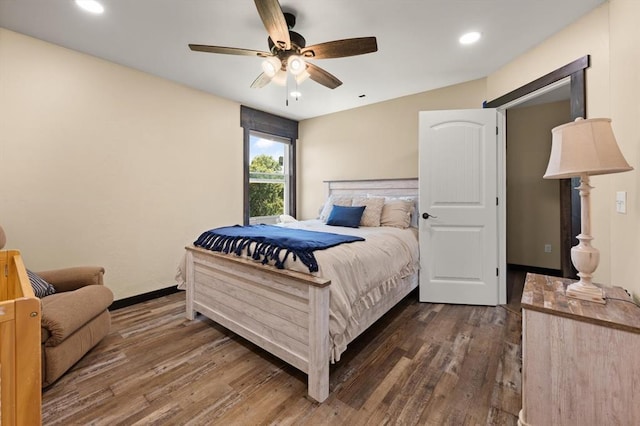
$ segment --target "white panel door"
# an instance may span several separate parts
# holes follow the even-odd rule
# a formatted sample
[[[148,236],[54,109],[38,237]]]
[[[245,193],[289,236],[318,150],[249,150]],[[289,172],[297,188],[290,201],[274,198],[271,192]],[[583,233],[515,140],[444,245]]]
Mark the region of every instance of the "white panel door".
[[[493,109],[457,110],[420,112],[419,149],[419,161],[420,209],[419,224],[421,269],[420,276],[420,301],[427,302],[485,305],[495,305],[499,303],[498,255],[498,218],[497,195],[498,187],[497,112]]]

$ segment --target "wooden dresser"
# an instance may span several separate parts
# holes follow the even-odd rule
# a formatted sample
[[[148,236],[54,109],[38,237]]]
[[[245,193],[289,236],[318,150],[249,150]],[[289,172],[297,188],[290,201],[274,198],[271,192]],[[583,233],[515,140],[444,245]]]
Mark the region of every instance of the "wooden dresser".
[[[523,350],[522,389],[523,404],[518,424],[522,426],[577,425],[640,425],[640,309],[621,287],[603,287],[607,301],[604,305],[565,297],[565,288],[572,280],[535,274],[527,274],[522,300],[523,322]]]

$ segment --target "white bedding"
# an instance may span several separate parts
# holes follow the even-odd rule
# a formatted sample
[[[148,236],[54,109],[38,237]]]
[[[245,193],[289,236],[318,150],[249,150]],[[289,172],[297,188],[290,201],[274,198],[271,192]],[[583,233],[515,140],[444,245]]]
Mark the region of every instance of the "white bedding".
[[[404,278],[416,273],[419,268],[419,252],[416,228],[401,229],[392,227],[370,227],[350,228],[327,225],[319,220],[288,222],[280,226],[316,231],[359,236],[365,238],[364,242],[347,243],[324,250],[318,250],[314,252],[320,270],[312,274],[331,280],[330,291],[330,318],[329,329],[332,349],[331,362],[338,361],[347,344],[358,332],[358,320],[365,309],[375,309],[378,302]],[[288,269],[309,273],[307,266],[289,256],[284,266]],[[184,288],[182,271],[177,276],[180,282],[178,288]]]
[[[331,358],[332,362],[338,361],[351,338],[363,309],[375,309],[376,304],[402,279],[417,272],[419,267],[419,254],[417,234],[414,228],[402,229],[391,227],[370,227],[350,228],[327,225],[319,220],[312,220],[288,223],[281,226],[333,233],[361,236],[367,241],[344,244],[324,250],[318,250],[314,252],[320,270],[314,274],[331,280],[330,322],[329,326],[332,351]],[[286,268],[309,273],[308,268],[300,262],[287,262]]]

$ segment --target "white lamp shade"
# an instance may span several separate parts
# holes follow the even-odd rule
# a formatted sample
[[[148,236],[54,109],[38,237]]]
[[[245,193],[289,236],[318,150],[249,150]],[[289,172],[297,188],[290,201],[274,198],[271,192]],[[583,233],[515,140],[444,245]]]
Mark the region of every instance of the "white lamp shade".
[[[559,126],[552,129],[552,145],[550,157],[547,169],[543,177],[547,179],[551,178],[558,179],[567,178],[584,175],[594,175],[614,173],[628,171],[633,169],[624,158],[618,146],[611,127],[611,120],[606,118],[583,119],[579,117],[576,121]]]

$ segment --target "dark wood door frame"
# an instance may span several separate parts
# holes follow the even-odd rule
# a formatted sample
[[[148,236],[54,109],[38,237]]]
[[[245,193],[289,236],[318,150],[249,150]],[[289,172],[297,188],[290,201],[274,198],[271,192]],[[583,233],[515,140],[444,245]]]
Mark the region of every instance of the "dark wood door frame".
[[[570,77],[570,106],[571,120],[580,117],[586,118],[586,70],[590,65],[590,56],[586,55],[533,81],[522,86],[494,100],[484,103],[484,108],[498,108],[565,78]],[[561,241],[561,270],[563,277],[576,278],[576,271],[572,264],[570,257],[570,248],[578,243],[576,237],[580,232],[581,227],[580,218],[580,201],[578,192],[572,190],[579,185],[579,178],[560,179]]]

